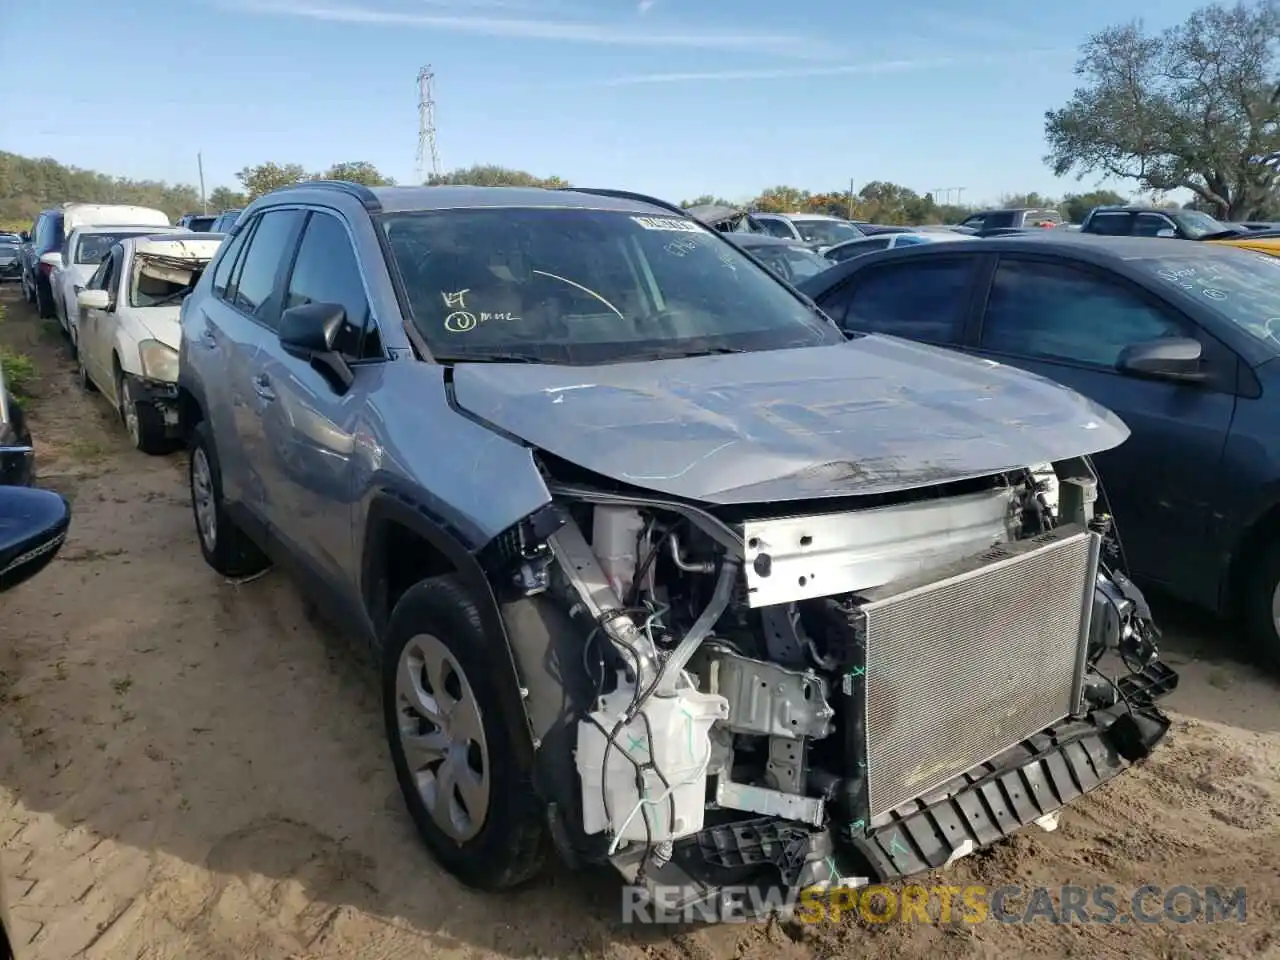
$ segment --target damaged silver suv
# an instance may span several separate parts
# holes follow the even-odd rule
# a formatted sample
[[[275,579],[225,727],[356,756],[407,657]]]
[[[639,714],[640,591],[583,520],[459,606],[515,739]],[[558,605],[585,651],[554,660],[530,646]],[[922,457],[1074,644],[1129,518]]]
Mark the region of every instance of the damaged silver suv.
[[[406,804],[432,853],[469,886],[500,890],[530,879],[553,850],[572,862],[611,862],[633,882],[679,888],[690,903],[708,902],[729,884],[806,887],[863,878],[890,879],[938,867],[1031,823],[1051,827],[1058,809],[1147,755],[1169,728],[1155,701],[1177,682],[1156,654],[1157,631],[1143,597],[1123,574],[1123,552],[1088,455],[1124,442],[1128,429],[1109,412],[1042,377],[887,336],[843,336],[813,305],[718,234],[657,200],[615,191],[448,187],[379,189],[312,181],[254,201],[183,305],[180,376],[183,421],[191,435],[190,484],[201,552],[226,577],[250,576],[276,561],[296,572],[308,594],[372,645],[382,663],[387,739]]]

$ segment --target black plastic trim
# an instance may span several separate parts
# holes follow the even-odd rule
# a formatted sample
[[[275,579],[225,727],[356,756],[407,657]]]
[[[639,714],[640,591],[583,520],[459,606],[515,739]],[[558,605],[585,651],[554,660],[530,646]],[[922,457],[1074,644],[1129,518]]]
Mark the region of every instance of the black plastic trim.
[[[300,189],[319,188],[333,190],[345,193],[359,200],[367,211],[371,213],[378,213],[382,211],[382,205],[371,189],[366,186],[352,182],[336,180],[311,180],[289,185],[272,192],[279,193]]]

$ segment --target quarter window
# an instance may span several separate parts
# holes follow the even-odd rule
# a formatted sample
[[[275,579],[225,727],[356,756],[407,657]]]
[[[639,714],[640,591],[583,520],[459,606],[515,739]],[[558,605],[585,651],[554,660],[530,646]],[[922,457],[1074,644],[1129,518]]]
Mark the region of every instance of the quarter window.
[[[1131,344],[1163,338],[1189,336],[1187,329],[1175,318],[1111,279],[1071,266],[1041,262],[1005,260],[1000,263],[991,288],[981,334],[981,347],[994,352],[1114,368],[1122,350]]]
[[[229,243],[225,244],[213,273],[212,288],[216,297],[223,298],[226,294],[230,278],[240,252],[249,236],[250,231],[246,229],[235,236]]]

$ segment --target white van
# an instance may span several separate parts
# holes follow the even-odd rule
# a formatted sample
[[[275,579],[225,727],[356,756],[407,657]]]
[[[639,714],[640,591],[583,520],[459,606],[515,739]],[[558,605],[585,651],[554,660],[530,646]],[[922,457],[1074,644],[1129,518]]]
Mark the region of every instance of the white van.
[[[38,213],[30,231],[30,239],[21,249],[23,294],[28,301],[37,305],[41,317],[51,318],[55,315],[50,276],[55,265],[60,263],[66,236],[78,226],[170,226],[170,220],[162,210],[135,205],[65,202]]]

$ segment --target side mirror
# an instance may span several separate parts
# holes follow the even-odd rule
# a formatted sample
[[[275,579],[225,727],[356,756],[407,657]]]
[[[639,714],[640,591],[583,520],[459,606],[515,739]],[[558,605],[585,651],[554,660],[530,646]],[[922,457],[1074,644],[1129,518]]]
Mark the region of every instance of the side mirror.
[[[21,240],[25,243],[26,242],[30,242],[31,238],[31,235],[29,231],[21,231],[19,235]]]
[[[49,252],[41,255],[39,259],[41,263],[51,266],[61,267],[63,264],[63,258],[61,252]]]
[[[346,320],[345,308],[335,303],[314,302],[289,308],[282,313],[278,333],[279,342],[288,353],[310,362],[311,366],[327,377],[339,392],[345,392],[354,381],[354,374],[344,358],[333,348]]]
[[[1177,235],[1176,231],[1170,228],[1164,228],[1157,231],[1156,237],[1161,238],[1176,238]]]
[[[50,490],[13,486],[0,489],[0,591],[9,590],[34,576],[50,564],[64,543],[70,523],[70,507],[62,496]]]
[[[82,309],[108,310],[110,303],[110,296],[106,290],[96,289],[85,289],[76,293],[77,305]]]
[[[1143,378],[1196,382],[1203,380],[1206,375],[1201,368],[1202,346],[1197,340],[1189,338],[1162,338],[1129,345],[1122,350],[1117,361],[1117,367],[1120,371]]]

